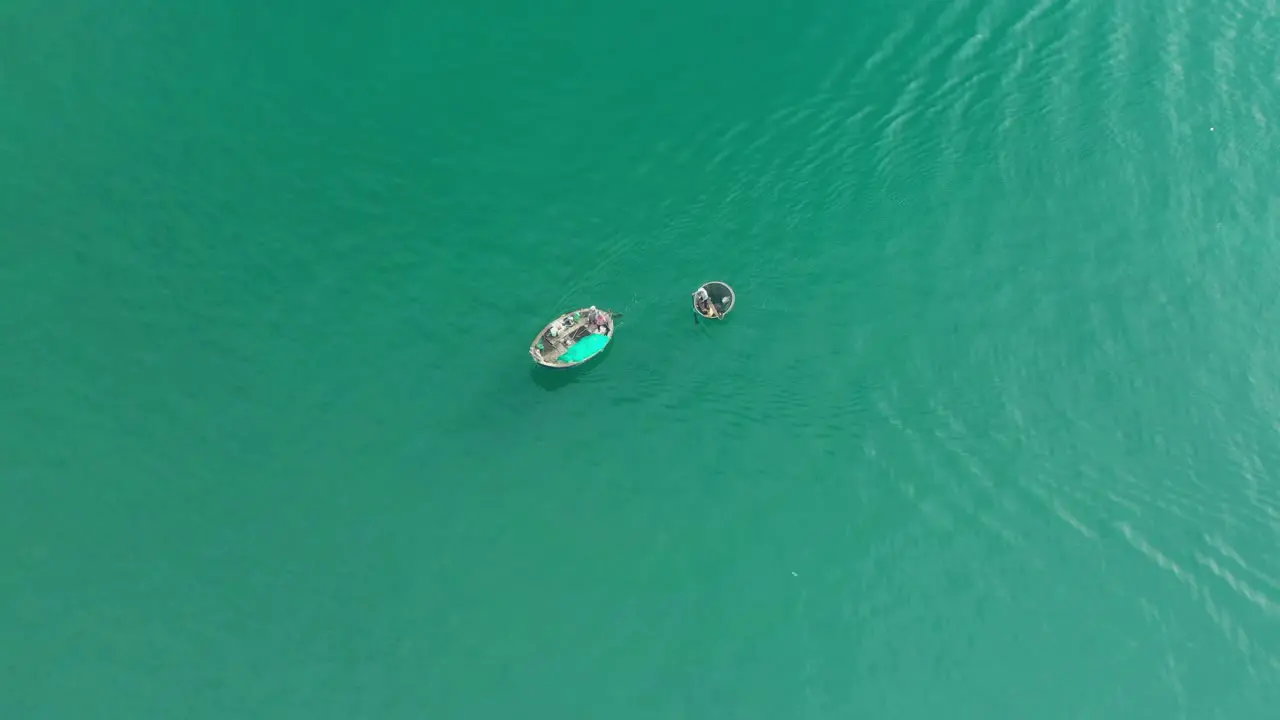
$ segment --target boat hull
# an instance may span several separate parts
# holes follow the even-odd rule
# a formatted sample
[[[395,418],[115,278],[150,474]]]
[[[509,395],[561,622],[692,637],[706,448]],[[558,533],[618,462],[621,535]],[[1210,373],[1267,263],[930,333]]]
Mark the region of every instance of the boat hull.
[[[692,307],[695,314],[705,319],[722,320],[732,311],[736,304],[736,294],[728,284],[720,281],[711,281],[700,286],[700,290],[705,289],[717,311],[717,316],[713,317],[704,313],[699,309],[696,298],[697,292],[693,293]]]
[[[601,311],[594,308],[582,308],[561,315],[542,329],[531,343],[529,352],[534,362],[544,367],[555,369],[565,369],[579,366],[599,356],[610,346],[615,329],[614,314],[609,311]],[[595,323],[592,318],[593,312],[604,316],[604,323]]]

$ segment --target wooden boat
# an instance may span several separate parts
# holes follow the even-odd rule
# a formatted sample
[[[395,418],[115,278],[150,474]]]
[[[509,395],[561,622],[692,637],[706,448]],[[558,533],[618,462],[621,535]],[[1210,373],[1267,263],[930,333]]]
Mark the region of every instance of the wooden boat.
[[[718,281],[713,281],[703,284],[698,291],[693,292],[693,307],[695,312],[702,317],[710,319],[722,319],[734,308],[736,296],[733,290],[728,284]],[[706,290],[710,303],[715,309],[714,316],[699,306],[698,297],[700,292]]]
[[[613,337],[615,326],[614,318],[616,314],[611,311],[599,310],[593,306],[568,312],[552,321],[534,338],[529,351],[534,361],[540,365],[552,368],[566,368],[582,364],[600,354],[608,345]]]

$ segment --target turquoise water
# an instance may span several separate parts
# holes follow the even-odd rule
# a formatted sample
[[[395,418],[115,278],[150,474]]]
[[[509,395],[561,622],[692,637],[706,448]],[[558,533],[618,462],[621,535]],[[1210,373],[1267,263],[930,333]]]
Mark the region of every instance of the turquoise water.
[[[1274,6],[1255,0],[1214,4],[1071,1],[804,3],[312,5],[304,8],[127,0],[115,4],[9,2],[0,20],[0,226],[3,230],[0,380],[0,716],[26,719],[183,718],[1265,718],[1280,703],[1280,340],[1280,223]],[[543,372],[526,354],[531,337],[560,312],[593,304],[625,313],[609,350],[579,370]],[[693,323],[689,294],[708,279],[732,283],[739,303],[724,323]]]

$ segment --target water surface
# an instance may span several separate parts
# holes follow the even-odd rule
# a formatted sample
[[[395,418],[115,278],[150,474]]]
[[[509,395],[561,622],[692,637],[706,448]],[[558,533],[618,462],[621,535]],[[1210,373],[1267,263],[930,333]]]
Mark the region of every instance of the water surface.
[[[1280,703],[1280,387],[1276,380],[1280,160],[1274,46],[1280,24],[1271,2],[1128,4],[1049,0],[658,4],[588,7],[570,3],[272,7],[131,1],[7,5],[0,27],[0,217],[4,217],[0,440],[1,715],[16,718],[770,718],[1264,718]],[[564,309],[593,304],[625,312],[610,352],[569,377],[536,374],[524,350],[535,331]],[[740,305],[724,324],[693,323],[688,294],[711,278],[732,283]]]

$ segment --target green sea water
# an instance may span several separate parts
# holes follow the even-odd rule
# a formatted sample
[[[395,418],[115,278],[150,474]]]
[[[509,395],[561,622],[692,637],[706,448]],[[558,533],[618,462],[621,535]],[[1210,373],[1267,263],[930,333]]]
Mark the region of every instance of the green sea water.
[[[1239,719],[1275,717],[1280,701],[1280,103],[1276,76],[1280,15],[1272,1],[1107,3],[1096,0],[770,2],[281,4],[6,0],[0,11],[0,718],[18,720],[219,718],[342,719]],[[535,332],[562,311],[594,304],[624,313],[609,351],[581,369],[543,372],[526,353]],[[739,305],[724,323],[694,323],[689,294],[708,279],[732,283]]]

